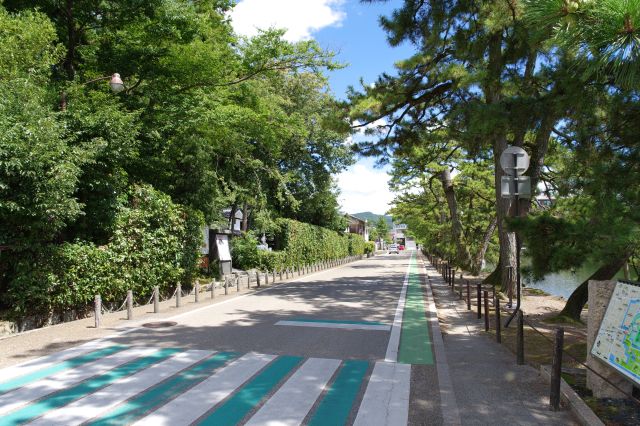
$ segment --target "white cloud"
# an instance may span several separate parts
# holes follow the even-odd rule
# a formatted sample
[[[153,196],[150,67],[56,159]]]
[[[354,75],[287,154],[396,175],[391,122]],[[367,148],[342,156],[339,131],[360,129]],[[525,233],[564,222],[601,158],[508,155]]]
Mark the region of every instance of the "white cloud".
[[[345,19],[346,14],[342,8],[344,0],[243,0],[238,3],[230,14],[234,30],[240,35],[253,36],[258,33],[258,29],[283,28],[287,30],[284,38],[289,41],[297,41],[310,39],[313,33],[325,27],[339,24]]]
[[[394,194],[389,189],[388,183],[390,178],[385,169],[374,169],[370,161],[364,160],[357,163],[344,172],[338,175],[337,181],[341,192],[339,198],[343,211],[350,213],[356,213],[370,211],[379,214],[383,214],[390,208],[390,204],[394,198]]]

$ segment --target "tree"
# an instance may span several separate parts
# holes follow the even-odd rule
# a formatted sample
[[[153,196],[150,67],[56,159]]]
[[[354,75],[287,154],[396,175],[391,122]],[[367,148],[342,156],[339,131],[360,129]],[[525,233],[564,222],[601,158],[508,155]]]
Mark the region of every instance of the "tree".
[[[374,235],[377,240],[384,241],[388,240],[389,231],[389,227],[386,219],[384,215],[379,216],[374,226]]]

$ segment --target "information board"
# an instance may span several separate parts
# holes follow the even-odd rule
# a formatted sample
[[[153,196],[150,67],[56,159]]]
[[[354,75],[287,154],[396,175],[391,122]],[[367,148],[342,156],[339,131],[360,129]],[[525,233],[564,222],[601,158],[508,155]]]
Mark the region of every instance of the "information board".
[[[217,251],[218,253],[218,259],[221,261],[232,261],[231,256],[229,248],[229,240],[227,235],[220,235],[220,234],[216,236]]]
[[[602,322],[591,353],[636,383],[640,385],[640,286],[622,282],[618,282],[615,288]]]

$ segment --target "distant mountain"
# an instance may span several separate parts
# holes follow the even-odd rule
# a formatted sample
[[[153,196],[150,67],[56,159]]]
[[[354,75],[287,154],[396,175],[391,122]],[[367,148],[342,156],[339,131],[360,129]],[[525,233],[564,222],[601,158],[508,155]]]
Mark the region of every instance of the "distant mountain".
[[[360,212],[362,213],[357,213],[351,214],[354,216],[360,218],[358,219],[366,220],[370,223],[369,224],[373,225],[377,222],[379,217],[383,216],[383,215],[379,215],[371,212]],[[390,229],[393,227],[393,220],[391,216],[384,215]]]

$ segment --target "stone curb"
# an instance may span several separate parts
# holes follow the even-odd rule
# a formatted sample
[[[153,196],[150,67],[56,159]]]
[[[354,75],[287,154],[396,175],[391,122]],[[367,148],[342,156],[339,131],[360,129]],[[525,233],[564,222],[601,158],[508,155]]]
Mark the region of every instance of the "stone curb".
[[[584,401],[563,378],[561,381],[561,391],[562,399],[568,406],[570,410],[582,425],[589,426],[604,426],[604,424]],[[540,368],[541,376],[550,383],[550,367],[542,365]]]

